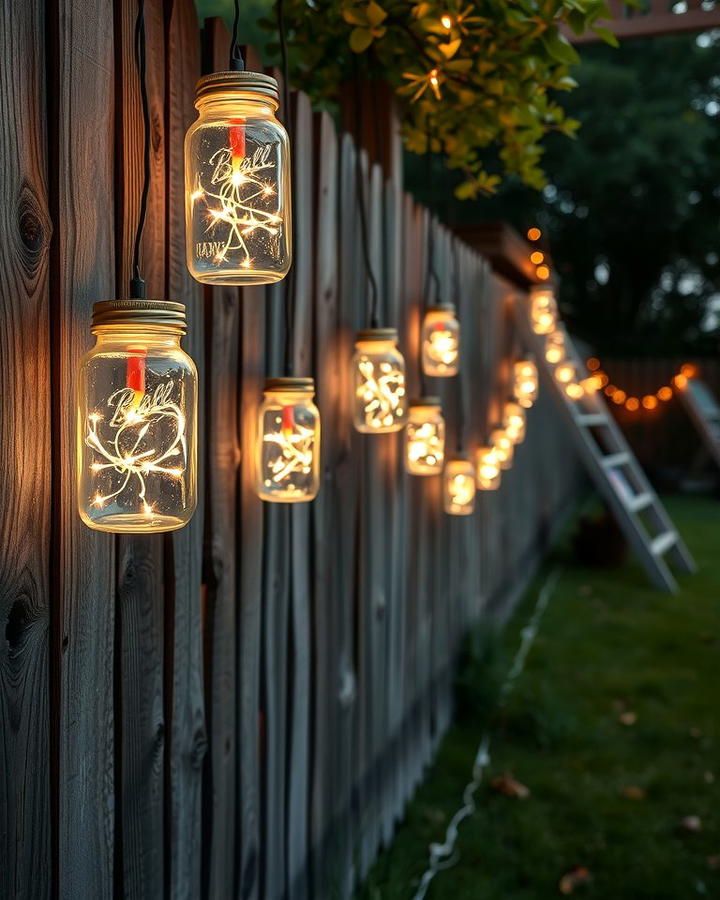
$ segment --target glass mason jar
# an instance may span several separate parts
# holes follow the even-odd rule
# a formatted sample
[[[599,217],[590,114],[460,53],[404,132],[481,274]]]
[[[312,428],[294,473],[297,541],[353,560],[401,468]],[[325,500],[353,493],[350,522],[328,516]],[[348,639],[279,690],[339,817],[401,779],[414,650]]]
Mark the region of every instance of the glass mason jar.
[[[469,515],[474,511],[476,490],[475,471],[472,463],[466,456],[459,456],[448,459],[444,471],[444,509],[447,514],[464,516]]]
[[[547,362],[553,365],[557,364],[564,360],[566,355],[565,340],[565,333],[561,329],[555,328],[546,338],[546,342],[545,357]]]
[[[97,343],[80,361],[78,384],[77,434],[77,482],[79,513],[90,528],[111,532],[149,533],[175,530],[188,523],[196,507],[196,456],[197,370],[192,360],[179,345],[185,330],[185,305],[161,300],[120,300],[95,303],[91,328]]]
[[[506,434],[515,446],[522,443],[525,438],[526,432],[526,416],[524,408],[518,403],[511,400],[506,403],[504,409],[504,419],[503,423]]]
[[[493,491],[499,488],[501,481],[501,470],[498,458],[494,447],[486,446],[482,446],[476,449],[475,460],[475,465],[476,485],[478,490],[489,491]]]
[[[410,474],[421,475],[437,475],[443,468],[445,440],[445,422],[441,412],[440,398],[435,397],[423,397],[411,402],[407,423],[405,427],[405,455],[406,469]]]
[[[533,359],[528,359],[517,361],[514,365],[514,393],[516,398],[520,405],[527,409],[531,408],[538,398],[538,392],[539,388],[537,367]]]
[[[291,263],[291,222],[290,153],[287,133],[275,116],[278,105],[278,84],[272,77],[259,73],[240,71],[215,73],[199,79],[196,91],[198,118],[189,128],[185,140],[186,237],[187,266],[198,281],[214,284],[242,285],[265,284],[280,281],[287,273]]]
[[[355,344],[356,350],[352,360],[354,393],[353,404],[353,415],[355,427],[358,431],[366,433],[396,432],[402,428],[406,415],[405,361],[397,346],[398,335],[396,329],[384,329],[376,328],[358,332]]]
[[[557,382],[561,384],[566,385],[574,381],[576,377],[576,370],[574,365],[572,362],[565,360],[554,368],[554,376]]]
[[[499,467],[503,470],[509,470],[512,466],[514,451],[514,446],[513,442],[507,434],[504,428],[498,427],[491,432],[490,437],[490,442],[494,450]]]
[[[428,308],[424,315],[421,339],[423,372],[432,377],[448,377],[456,375],[459,367],[460,329],[453,304],[439,304]]]
[[[313,402],[314,382],[312,378],[288,378],[267,379],[264,391],[264,399],[259,409],[256,454],[256,486],[261,500],[284,503],[293,503],[313,500],[318,493],[320,468],[320,412]]]
[[[537,286],[531,289],[530,298],[530,315],[533,331],[537,334],[547,335],[555,330],[557,322],[557,307],[553,291],[545,287]]]

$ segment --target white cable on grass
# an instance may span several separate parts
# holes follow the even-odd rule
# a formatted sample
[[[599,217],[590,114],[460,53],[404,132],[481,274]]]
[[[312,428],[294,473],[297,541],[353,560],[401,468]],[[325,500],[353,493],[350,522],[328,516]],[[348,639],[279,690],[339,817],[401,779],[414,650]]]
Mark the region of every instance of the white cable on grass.
[[[422,878],[413,900],[424,900],[431,881],[438,872],[450,868],[457,863],[460,855],[455,847],[460,823],[476,811],[474,795],[481,783],[483,770],[489,765],[490,734],[487,730],[483,734],[473,764],[472,779],[465,788],[463,794],[463,804],[453,816],[448,825],[443,843],[431,843],[429,850],[429,865]],[[541,620],[559,578],[561,570],[558,566],[551,572],[540,591],[531,616],[526,626],[522,629],[520,643],[512,664],[499,693],[498,707],[504,706],[518,678],[523,671],[527,656],[537,634]]]

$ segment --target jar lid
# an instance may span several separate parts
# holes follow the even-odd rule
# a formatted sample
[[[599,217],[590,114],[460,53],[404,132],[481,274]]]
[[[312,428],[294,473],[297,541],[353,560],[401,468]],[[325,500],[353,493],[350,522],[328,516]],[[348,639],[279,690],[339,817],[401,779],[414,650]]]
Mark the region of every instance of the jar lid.
[[[439,303],[430,305],[426,308],[426,312],[445,312],[455,314],[456,309],[454,303]]]
[[[249,92],[258,94],[279,102],[279,92],[277,80],[271,76],[261,73],[243,70],[233,71],[217,72],[201,77],[196,86],[196,101],[211,94],[226,91]]]
[[[357,332],[356,337],[356,342],[373,341],[398,341],[398,331],[394,328],[372,328],[363,330]]]
[[[278,392],[297,392],[299,393],[314,392],[314,379],[310,377],[272,377],[267,379],[266,378],[264,390]]]
[[[92,328],[119,325],[145,325],[162,327],[182,334],[186,333],[186,313],[184,304],[172,301],[148,299],[128,299],[122,300],[99,301],[93,305]]]
[[[410,406],[435,406],[439,407],[441,404],[441,399],[437,396],[423,395],[410,401]]]

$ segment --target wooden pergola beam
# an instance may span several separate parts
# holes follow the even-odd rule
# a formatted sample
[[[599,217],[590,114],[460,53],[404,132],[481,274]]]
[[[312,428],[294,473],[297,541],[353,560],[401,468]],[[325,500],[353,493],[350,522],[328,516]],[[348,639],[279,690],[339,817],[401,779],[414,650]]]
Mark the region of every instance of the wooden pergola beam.
[[[720,27],[720,5],[716,5],[714,9],[703,9],[702,0],[687,0],[685,12],[672,12],[672,3],[668,0],[651,0],[646,11],[628,9],[622,0],[614,0],[609,3],[612,15],[610,20],[599,23],[613,32],[619,40],[655,36],[678,33],[700,32]],[[580,44],[599,42],[600,38],[591,31],[579,36],[572,33],[568,30],[566,34],[571,43]]]

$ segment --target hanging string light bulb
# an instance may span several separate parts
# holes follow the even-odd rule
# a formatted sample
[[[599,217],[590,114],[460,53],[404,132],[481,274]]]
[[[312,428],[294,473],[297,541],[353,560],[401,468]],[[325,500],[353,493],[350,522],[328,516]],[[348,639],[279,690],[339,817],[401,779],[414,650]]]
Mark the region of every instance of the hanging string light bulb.
[[[536,401],[539,393],[538,370],[534,360],[529,357],[514,363],[514,394],[518,402],[523,408],[527,409],[531,408]]]
[[[475,458],[475,464],[476,486],[478,490],[485,491],[493,491],[498,489],[500,485],[502,473],[498,456],[494,447],[488,446],[482,446],[476,449]]]
[[[360,86],[359,77],[356,72],[355,87],[356,140],[355,176],[360,222],[361,240],[366,277],[365,284],[370,286],[370,328],[359,331],[356,336],[354,353],[351,364],[354,389],[353,418],[354,426],[359,432],[376,434],[399,431],[403,428],[407,414],[405,360],[397,345],[398,333],[396,329],[379,327],[379,292],[377,282],[370,259],[364,181],[362,169],[361,148],[362,127]]]
[[[438,474],[442,470],[445,453],[445,422],[442,416],[440,398],[426,396],[413,401],[410,406],[408,420],[405,429],[405,453],[406,469],[410,474],[421,475],[429,475]]]
[[[552,289],[545,286],[534,286],[530,293],[530,317],[533,330],[536,334],[547,335],[555,329],[557,322],[557,306]]]
[[[78,507],[82,521],[92,529],[116,533],[150,533],[176,530],[190,521],[196,506],[196,455],[197,371],[192,360],[179,345],[185,330],[185,307],[181,303],[146,299],[145,284],[140,273],[140,251],[150,183],[150,121],[146,79],[144,1],[139,2],[135,34],[143,119],[144,155],[144,178],[131,267],[130,299],[95,303],[91,328],[97,343],[80,361],[78,376],[77,419],[77,477]]]
[[[526,418],[525,409],[518,403],[513,401],[509,401],[505,404],[503,425],[507,436],[514,445],[518,445],[524,441],[526,433]]]
[[[196,89],[197,120],[189,127],[185,142],[186,236],[187,266],[195,279],[209,284],[248,285],[274,283],[285,277],[291,265],[291,230],[290,148],[287,132],[275,115],[279,105],[278,83],[275,79],[262,73],[245,71],[237,40],[239,0],[235,0],[235,19],[229,71],[210,74],[200,79]]]
[[[565,361],[556,366],[554,370],[554,376],[557,382],[564,385],[568,385],[574,381],[576,377],[576,370],[574,364],[568,360]]]

